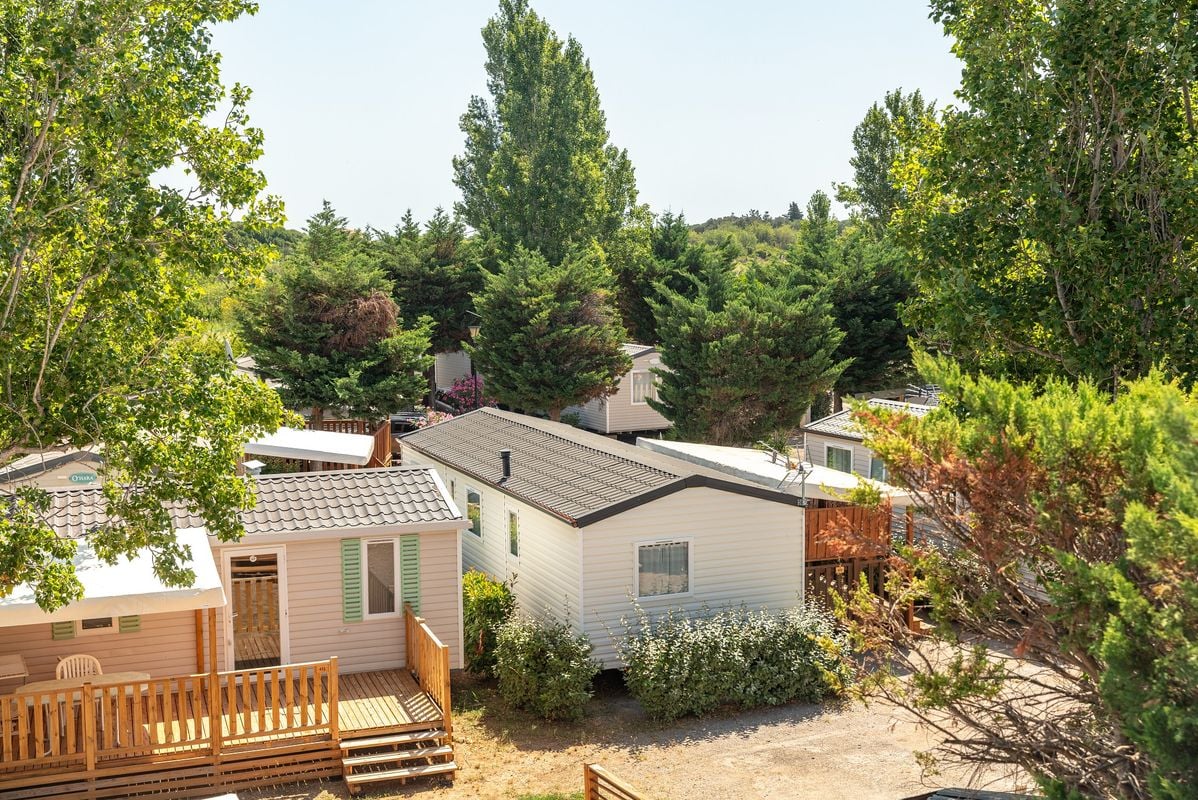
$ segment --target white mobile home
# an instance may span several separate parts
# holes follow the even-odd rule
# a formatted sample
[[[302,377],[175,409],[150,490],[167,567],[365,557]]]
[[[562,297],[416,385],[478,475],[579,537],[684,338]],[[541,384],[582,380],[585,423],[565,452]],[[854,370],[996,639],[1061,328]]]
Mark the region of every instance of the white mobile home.
[[[863,434],[851,418],[851,410],[847,408],[812,422],[803,428],[805,457],[814,465],[864,476],[884,483],[887,477],[884,463],[863,442]],[[935,406],[875,398],[867,401],[870,407],[902,412],[921,417],[933,410]]]
[[[648,404],[650,399],[657,399],[657,389],[660,379],[653,371],[661,366],[660,354],[655,347],[629,343],[622,346],[633,363],[632,369],[621,377],[617,391],[609,396],[592,400],[583,405],[566,408],[564,412],[578,414],[580,427],[603,434],[641,433],[665,430],[671,427],[671,422]]]
[[[481,409],[402,437],[403,464],[435,467],[458,505],[466,510],[472,526],[462,533],[463,564],[514,582],[519,605],[532,614],[552,614],[587,634],[606,667],[619,666],[613,642],[622,632],[621,618],[632,615],[634,601],[653,614],[675,607],[691,612],[737,604],[780,610],[802,604],[804,573],[804,536],[796,496],[566,425],[494,409]]]

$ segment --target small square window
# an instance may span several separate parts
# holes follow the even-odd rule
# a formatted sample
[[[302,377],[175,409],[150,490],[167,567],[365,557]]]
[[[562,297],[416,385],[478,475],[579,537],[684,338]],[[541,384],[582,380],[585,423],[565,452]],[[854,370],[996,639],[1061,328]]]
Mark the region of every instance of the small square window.
[[[850,473],[853,471],[853,454],[851,449],[828,445],[826,449],[826,465],[828,468]]]
[[[512,556],[519,557],[520,553],[519,548],[519,531],[518,512],[509,510],[508,515],[509,541],[509,551]]]
[[[690,571],[690,543],[685,541],[678,541],[640,545],[637,549],[637,597],[648,597],[688,593],[690,589],[689,581]]]
[[[477,490],[467,487],[466,491],[467,511],[467,515],[470,522],[470,530],[476,536],[481,537],[482,531],[481,502],[481,496]]]
[[[887,473],[886,466],[883,460],[874,456],[870,462],[870,478],[880,482],[886,482],[887,478]]]
[[[635,404],[645,404],[650,399],[657,399],[656,384],[656,377],[652,372],[646,371],[634,371],[631,376],[632,382],[632,397],[631,402]]]

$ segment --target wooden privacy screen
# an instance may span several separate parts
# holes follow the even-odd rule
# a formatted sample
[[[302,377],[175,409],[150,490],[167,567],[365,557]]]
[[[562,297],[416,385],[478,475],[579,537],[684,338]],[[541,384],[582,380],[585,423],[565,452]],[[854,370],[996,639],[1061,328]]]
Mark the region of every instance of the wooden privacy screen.
[[[891,508],[887,502],[876,508],[847,505],[818,508],[806,508],[805,513],[806,562],[811,562],[835,559],[876,557],[890,551],[891,534]]]
[[[627,784],[620,780],[598,764],[584,764],[583,768],[584,778],[584,800],[647,800],[644,796]]]

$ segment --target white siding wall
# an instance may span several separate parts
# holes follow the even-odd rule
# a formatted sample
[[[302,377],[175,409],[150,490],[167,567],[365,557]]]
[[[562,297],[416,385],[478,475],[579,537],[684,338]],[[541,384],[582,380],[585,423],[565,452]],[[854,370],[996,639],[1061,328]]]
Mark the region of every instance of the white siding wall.
[[[608,412],[607,429],[603,432],[614,433],[640,431],[662,430],[671,427],[670,422],[663,416],[647,404],[632,404],[632,376],[630,371],[622,377],[617,392],[608,398]],[[660,367],[660,353],[652,352],[633,358],[633,371],[647,371],[655,367]]]
[[[691,539],[693,571],[689,596],[645,598],[639,602],[649,613],[659,613],[673,607],[695,612],[707,606],[713,609],[738,604],[780,610],[800,604],[804,563],[801,510],[797,507],[706,488],[694,488],[681,491],[607,519],[582,529],[584,629],[595,647],[595,653],[609,668],[619,666],[612,635],[623,635],[622,617],[632,617],[637,543],[674,539]]]
[[[295,541],[284,544],[287,580],[288,622],[291,663],[323,660],[335,655],[339,657],[339,670],[344,673],[397,668],[405,664],[404,624],[401,616],[347,623],[343,621],[340,539],[319,539],[310,541]],[[461,624],[458,609],[460,594],[460,574],[457,563],[457,531],[420,533],[421,577],[421,613],[437,636],[450,648],[451,665],[461,665]],[[240,544],[253,545],[253,536],[248,536]]]
[[[563,410],[563,413],[578,414],[580,426],[589,430],[604,433],[608,433],[608,402],[606,397],[592,400],[581,406],[571,406]]]
[[[104,672],[139,671],[148,673],[155,677],[182,674],[193,674],[196,670],[195,619],[193,610],[160,614],[141,615],[141,631],[122,634],[117,632],[81,635],[65,640],[53,640],[50,623],[0,628],[0,653],[17,653],[23,656],[30,674],[27,679],[0,682],[0,693],[8,693],[24,682],[54,679],[57,660],[68,655],[84,653],[96,656],[100,661]]]
[[[454,493],[454,501],[463,513],[467,512],[466,496],[467,486],[479,490],[482,504],[482,536],[476,536],[469,530],[461,532],[463,568],[480,570],[502,579],[515,577],[514,592],[521,608],[533,615],[551,614],[579,626],[579,531],[567,523],[535,507],[512,498],[498,490],[463,474],[421,453],[405,447],[403,455],[403,465],[434,466],[447,488]],[[507,516],[508,508],[518,511],[520,526],[520,557],[510,556]],[[513,470],[519,469],[519,464],[513,464]]]
[[[465,351],[449,351],[435,354],[435,383],[438,389],[449,389],[456,380],[470,377],[470,359]]]
[[[827,466],[826,453],[827,445],[852,450],[853,454],[852,462],[854,473],[868,478],[870,474],[870,462],[873,454],[871,450],[858,442],[807,432],[805,436],[807,452],[807,459],[816,466]]]

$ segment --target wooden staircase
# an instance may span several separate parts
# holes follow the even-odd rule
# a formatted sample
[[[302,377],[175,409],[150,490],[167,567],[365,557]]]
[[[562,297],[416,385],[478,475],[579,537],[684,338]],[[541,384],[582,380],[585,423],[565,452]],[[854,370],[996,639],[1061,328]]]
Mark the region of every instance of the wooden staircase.
[[[450,736],[444,728],[431,728],[425,730],[354,739],[345,739],[340,743],[343,777],[351,794],[356,794],[365,784],[399,781],[429,776],[445,775],[452,781],[457,769]]]

